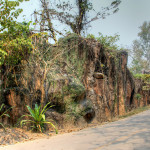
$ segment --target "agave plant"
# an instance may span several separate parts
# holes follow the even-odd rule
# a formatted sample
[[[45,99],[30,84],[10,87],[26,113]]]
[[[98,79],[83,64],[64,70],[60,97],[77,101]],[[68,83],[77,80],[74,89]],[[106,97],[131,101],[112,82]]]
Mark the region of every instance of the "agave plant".
[[[10,117],[8,113],[7,115],[7,113],[12,107],[4,111],[3,114],[2,111],[5,105],[3,103],[0,107],[0,114],[1,112],[2,114],[0,116],[1,119],[4,115],[5,116]],[[2,122],[1,124],[0,122],[0,124],[4,129],[6,131],[5,127]]]
[[[41,105],[37,106],[39,105],[35,104],[35,108],[34,109],[30,108],[32,107],[26,106],[30,114],[28,115],[23,115],[22,117],[28,116],[30,119],[26,120],[23,120],[20,122],[21,128],[23,124],[27,124],[28,123],[32,124],[31,128],[34,130],[38,131],[43,132],[44,126],[44,124],[48,124],[52,126],[55,130],[56,134],[58,133],[58,132],[55,126],[52,122],[47,121],[45,117],[45,114],[48,109],[52,107],[53,106],[47,106],[51,103],[47,103],[45,107],[41,110]]]

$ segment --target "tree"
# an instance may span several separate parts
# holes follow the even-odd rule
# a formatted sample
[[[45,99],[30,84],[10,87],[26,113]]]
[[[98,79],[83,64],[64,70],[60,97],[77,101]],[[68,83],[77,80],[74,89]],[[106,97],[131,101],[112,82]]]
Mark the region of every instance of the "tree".
[[[139,39],[133,41],[133,46],[131,51],[133,60],[132,61],[132,65],[131,69],[135,74],[140,73],[141,73],[143,69],[147,70],[150,69],[150,22],[148,23],[149,22],[144,22],[142,26],[140,26],[140,30],[141,30],[138,34]]]
[[[1,39],[0,43],[0,47],[7,55],[3,61],[4,64],[5,62],[5,65],[9,65],[12,66],[17,64],[22,60],[28,59],[27,58],[32,48],[32,42],[30,37],[29,39],[30,32],[29,28],[30,22],[28,23],[21,23],[13,22],[9,28],[7,28],[7,30],[2,33],[0,33],[0,37]]]
[[[146,22],[146,20],[141,27],[140,26],[141,32],[140,31],[138,35],[140,39],[140,45],[143,51],[143,56],[146,60],[147,61],[147,65],[146,68],[149,69],[150,69],[150,22]]]
[[[42,19],[41,20],[42,23],[46,21],[57,20],[61,23],[66,25],[70,27],[73,32],[79,34],[77,35],[81,35],[81,31],[82,33],[85,28],[88,28],[89,24],[94,21],[98,19],[103,19],[107,16],[111,14],[116,13],[119,9],[118,7],[121,2],[120,0],[113,0],[111,4],[109,6],[101,8],[101,11],[97,12],[94,17],[89,17],[89,15],[92,11],[94,12],[96,10],[94,10],[92,2],[89,0],[75,0],[73,4],[73,1],[72,3],[63,1],[59,2],[60,3],[54,2],[52,5],[52,1],[49,1],[49,4],[48,1],[49,0],[40,0],[42,4],[46,2],[46,8],[43,4],[42,7],[43,9],[44,7],[44,13],[40,13],[36,12],[35,13],[40,15]],[[49,26],[49,30],[52,34],[53,39],[56,41],[54,37],[54,31],[60,33],[58,34],[63,34],[63,33],[58,31],[51,26],[47,25]],[[42,27],[46,26],[46,24],[44,25],[43,23]],[[52,29],[53,31],[50,30]],[[47,30],[46,28],[45,30]],[[44,15],[45,14],[47,15]]]
[[[57,45],[56,33],[55,35],[55,33],[52,22],[50,17],[50,13],[49,15],[47,4],[48,5],[46,1],[47,0],[40,0],[40,1],[42,5],[42,13],[39,15],[41,15],[40,26],[40,32],[44,31],[47,30],[45,31],[50,31],[51,35],[51,36],[54,40]],[[47,28],[44,27],[47,26]]]
[[[10,61],[10,64],[12,64],[12,61],[16,63],[20,59],[21,55],[23,58],[23,47],[30,48],[27,46],[31,46],[31,42],[26,38],[27,34],[29,34],[29,24],[22,24],[15,21],[19,15],[22,11],[22,9],[16,9],[16,7],[20,5],[20,3],[24,1],[24,0],[9,1],[10,0],[0,0],[0,39],[0,65],[2,65],[3,64],[6,57],[7,55],[7,62],[12,58],[14,59]],[[25,0],[25,1],[29,1],[27,0]],[[14,57],[15,55],[15,59]]]
[[[28,23],[22,22],[24,23],[20,23],[16,21],[17,18],[22,11],[22,9],[17,9],[21,2],[25,1],[29,1],[27,0],[18,0],[14,1],[8,0],[0,0],[0,50],[0,78],[1,84],[0,91],[1,89],[0,102],[3,98],[2,94],[5,90],[3,89],[9,88],[14,86],[18,86],[18,81],[16,80],[20,77],[18,77],[17,71],[19,72],[20,71],[22,67],[21,65],[23,60],[27,59],[32,49],[32,39],[28,36],[30,36],[30,29],[29,31],[30,22]]]
[[[141,73],[143,68],[145,68],[144,65],[146,63],[143,59],[142,57],[143,55],[143,51],[140,47],[140,44],[138,40],[135,40],[133,43],[133,47],[131,51],[132,51],[132,65],[131,69],[134,74]]]

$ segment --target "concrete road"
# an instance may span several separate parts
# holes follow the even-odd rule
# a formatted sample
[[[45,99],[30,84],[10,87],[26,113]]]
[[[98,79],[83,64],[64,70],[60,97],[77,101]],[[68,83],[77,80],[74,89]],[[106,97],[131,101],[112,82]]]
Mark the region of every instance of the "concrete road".
[[[0,150],[150,150],[150,110],[148,110],[137,115],[121,120],[100,126],[92,128],[88,128],[80,131],[51,137],[48,139],[43,139],[21,143],[13,145],[2,147],[0,147]]]

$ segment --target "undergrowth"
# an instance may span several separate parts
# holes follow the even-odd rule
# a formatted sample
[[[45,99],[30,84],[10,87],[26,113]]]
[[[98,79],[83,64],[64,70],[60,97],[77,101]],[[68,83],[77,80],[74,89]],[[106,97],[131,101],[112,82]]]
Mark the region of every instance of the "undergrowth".
[[[118,117],[120,119],[122,119],[130,116],[135,115],[142,112],[150,109],[150,106],[146,106],[144,107],[140,107],[133,110],[125,114]]]

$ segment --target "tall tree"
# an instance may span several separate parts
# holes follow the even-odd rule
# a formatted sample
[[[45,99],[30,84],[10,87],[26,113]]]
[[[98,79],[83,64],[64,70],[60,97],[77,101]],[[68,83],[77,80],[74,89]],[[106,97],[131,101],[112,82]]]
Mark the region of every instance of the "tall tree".
[[[146,20],[140,28],[141,30],[138,35],[140,39],[140,45],[143,51],[143,57],[146,59],[147,63],[147,68],[150,69],[150,22],[146,22]]]
[[[72,30],[74,32],[80,35],[84,28],[86,27],[92,22],[99,19],[103,19],[107,16],[111,14],[116,13],[119,9],[118,7],[121,2],[120,0],[113,0],[110,5],[106,7],[102,7],[101,10],[96,13],[95,16],[91,17],[88,15],[93,11],[95,11],[93,7],[93,2],[92,4],[91,0],[76,0],[75,3],[75,4],[67,2],[64,2],[64,1],[59,4],[56,5],[58,10],[59,11],[57,11],[53,9],[49,9],[49,13],[55,18],[57,19],[62,23],[64,23],[69,26]]]
[[[42,4],[46,2],[46,8],[44,5],[42,6],[44,9],[44,13],[42,13],[36,12],[36,14],[43,16],[41,20],[42,23],[41,24],[46,27],[46,24],[45,22],[51,22],[51,20],[57,20],[61,23],[66,25],[70,27],[73,32],[78,34],[79,36],[83,30],[88,27],[90,23],[98,19],[103,19],[107,16],[117,12],[119,9],[118,7],[121,2],[121,0],[112,0],[109,6],[105,7],[102,7],[100,11],[96,12],[93,7],[93,2],[92,4],[91,0],[75,0],[70,2],[62,1],[56,2],[58,1],[53,2],[52,0],[51,1],[45,0],[40,0]],[[60,33],[58,34],[62,34],[62,33],[55,29],[52,25],[52,22],[50,26],[49,27],[49,30],[51,33],[54,40],[55,40],[54,31]],[[89,13],[90,15],[92,11],[96,13],[95,16],[91,17],[90,17]],[[46,28],[44,29],[47,30]],[[52,32],[51,30],[52,28]]]
[[[42,13],[39,15],[41,15],[40,26],[40,32],[44,31],[47,30],[45,31],[50,31],[51,35],[51,36],[54,40],[57,45],[56,33],[55,35],[55,33],[52,22],[50,16],[48,9],[48,2],[45,0],[40,0],[42,7]]]
[[[150,22],[144,22],[140,28],[140,33],[139,31],[138,36],[139,38],[137,40],[133,41],[133,47],[131,51],[132,51],[132,58],[133,58],[132,62],[132,66],[131,68],[134,73],[141,73],[143,69],[148,70],[150,69]]]

